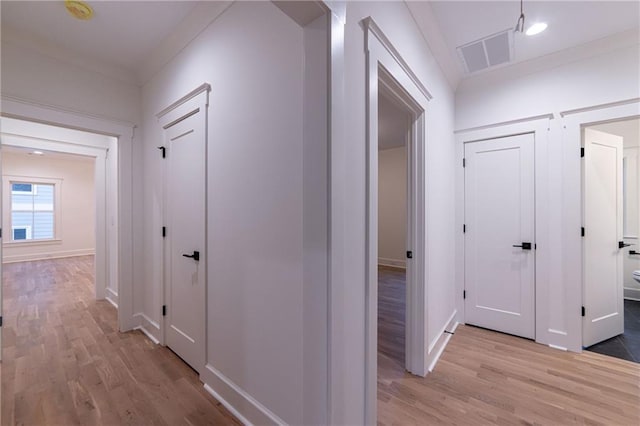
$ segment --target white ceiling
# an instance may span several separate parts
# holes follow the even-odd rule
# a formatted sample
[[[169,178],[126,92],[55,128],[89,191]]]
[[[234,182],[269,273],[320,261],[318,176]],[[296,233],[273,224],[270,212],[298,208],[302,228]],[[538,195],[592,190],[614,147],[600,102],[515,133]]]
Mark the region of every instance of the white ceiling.
[[[76,161],[93,163],[95,161],[95,157],[86,156],[52,151],[38,150],[44,154],[38,155],[32,153],[36,150],[34,149],[4,145],[2,147],[3,153],[8,154],[18,155],[30,158],[40,158],[55,159],[71,161]],[[3,161],[7,161],[7,157],[3,157]]]
[[[72,52],[89,58],[93,58],[131,70],[135,70],[152,49],[168,36],[176,25],[185,18],[198,2],[190,1],[88,1],[94,11],[93,19],[86,21],[75,19],[67,12],[63,1],[12,1],[1,0],[1,25],[15,28],[22,32],[34,35],[51,43],[65,47]]]
[[[29,36],[66,49],[71,53],[104,64],[116,66],[137,74],[155,48],[161,45],[176,28],[193,27],[190,19],[208,4],[212,9],[222,3],[207,1],[89,1],[96,14],[91,21],[80,21],[71,17],[66,10],[62,1],[15,1],[1,0],[1,28],[15,29],[20,36]],[[548,30],[532,38],[518,33],[515,38],[515,63],[541,57],[561,50],[580,45],[640,26],[640,1],[536,1],[530,0],[523,2],[527,25],[542,19],[549,24]],[[463,69],[456,52],[456,47],[514,26],[519,15],[519,1],[407,1],[408,6],[453,86],[457,86]]]
[[[594,129],[623,137],[625,147],[636,147],[640,146],[640,118],[636,118],[632,119],[591,126]]]
[[[535,36],[527,36],[521,33],[515,34],[514,45],[514,59],[512,64],[540,57],[626,31],[640,26],[640,1],[531,1],[524,0],[525,28],[536,22],[542,21],[548,24],[547,30]],[[430,2],[432,12],[442,35],[450,58],[456,63],[459,72],[464,72],[456,51],[457,47],[510,28],[514,28],[520,13],[520,1],[506,0],[504,1],[434,1]],[[419,14],[426,14],[424,9],[413,7],[410,2],[410,7],[419,25],[421,20]]]

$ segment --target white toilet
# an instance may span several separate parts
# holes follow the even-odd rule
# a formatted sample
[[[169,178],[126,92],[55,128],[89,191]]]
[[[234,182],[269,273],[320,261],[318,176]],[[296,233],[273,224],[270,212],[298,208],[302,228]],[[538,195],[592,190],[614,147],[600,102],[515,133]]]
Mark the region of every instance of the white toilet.
[[[640,283],[640,270],[635,270],[637,271],[633,271],[632,275],[635,280]]]

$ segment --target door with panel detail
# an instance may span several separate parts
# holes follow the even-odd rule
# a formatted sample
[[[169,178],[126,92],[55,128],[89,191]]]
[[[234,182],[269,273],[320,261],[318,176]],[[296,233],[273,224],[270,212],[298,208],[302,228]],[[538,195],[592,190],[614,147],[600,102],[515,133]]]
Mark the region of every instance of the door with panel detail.
[[[584,301],[585,313],[583,321],[583,346],[587,347],[620,334],[624,333],[623,276],[623,192],[622,186],[623,172],[623,138],[591,129],[585,129],[584,138],[584,219],[585,235],[583,243],[584,269]]]
[[[532,133],[464,144],[465,146],[465,322],[474,325],[531,339],[535,338],[535,258],[534,137]]]
[[[167,200],[166,209],[167,220],[166,233],[166,275],[167,279],[166,298],[166,344],[187,363],[198,372],[204,366],[206,261],[205,252],[205,202],[206,198],[205,185],[206,171],[205,157],[205,127],[202,123],[204,112],[199,111],[182,119],[165,130],[165,144],[167,165],[166,194]]]

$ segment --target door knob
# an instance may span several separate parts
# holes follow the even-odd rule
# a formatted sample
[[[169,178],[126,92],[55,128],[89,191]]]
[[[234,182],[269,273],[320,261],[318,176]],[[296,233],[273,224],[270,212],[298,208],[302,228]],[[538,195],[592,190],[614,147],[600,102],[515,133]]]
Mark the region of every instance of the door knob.
[[[625,241],[619,241],[618,244],[619,249],[622,249],[626,247],[632,246],[634,244],[627,244],[623,242]]]
[[[195,261],[199,261],[200,259],[200,255],[199,251],[194,251],[193,254],[189,255],[190,254],[183,254],[182,256],[187,258],[191,258],[195,260]]]
[[[528,242],[522,242],[521,245],[513,245],[513,247],[523,248],[521,249],[523,250],[531,250],[532,247],[532,243]]]

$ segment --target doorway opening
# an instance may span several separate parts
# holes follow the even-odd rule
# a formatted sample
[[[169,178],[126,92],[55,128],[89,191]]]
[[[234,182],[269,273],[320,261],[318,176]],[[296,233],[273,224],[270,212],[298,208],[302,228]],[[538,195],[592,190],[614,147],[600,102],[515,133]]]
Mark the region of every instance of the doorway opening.
[[[587,350],[640,363],[640,140],[640,117],[587,126],[583,130],[582,188],[583,194],[583,345]]]
[[[378,102],[378,293],[378,383],[392,380],[403,376],[407,367],[406,309],[407,295],[407,255],[410,250],[408,243],[409,200],[408,196],[409,174],[409,158],[407,149],[411,130],[411,111],[395,100],[392,93],[382,84],[379,89]]]

